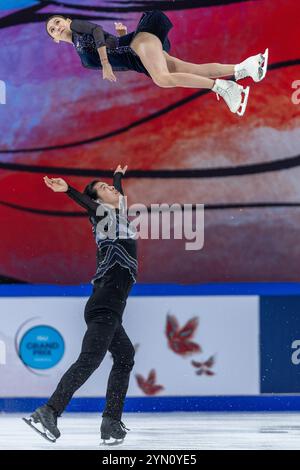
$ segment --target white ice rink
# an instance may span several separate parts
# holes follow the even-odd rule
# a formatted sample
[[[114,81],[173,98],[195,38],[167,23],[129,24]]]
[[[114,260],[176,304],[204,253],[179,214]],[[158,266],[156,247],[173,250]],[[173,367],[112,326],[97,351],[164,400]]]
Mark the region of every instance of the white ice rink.
[[[153,450],[165,449],[169,450],[233,449],[300,449],[300,413],[198,413],[163,413],[151,414],[147,413],[127,414],[122,419],[131,430],[122,445],[111,447],[100,447],[99,429],[100,419],[99,414],[70,414],[66,413],[59,421],[59,427],[63,435],[55,444],[49,443],[32,430],[21,420],[21,416],[16,414],[0,414],[0,450],[23,449],[41,450],[45,449],[72,450],[128,450],[132,449]]]

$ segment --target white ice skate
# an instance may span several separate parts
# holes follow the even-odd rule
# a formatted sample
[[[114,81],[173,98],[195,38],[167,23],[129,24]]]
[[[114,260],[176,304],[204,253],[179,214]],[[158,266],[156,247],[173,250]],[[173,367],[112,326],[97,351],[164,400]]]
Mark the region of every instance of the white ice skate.
[[[250,88],[249,87],[245,88],[238,84],[233,81],[229,80],[216,79],[214,85],[212,89],[217,95],[219,101],[219,95],[224,99],[229,108],[232,113],[236,113],[240,116],[244,115],[247,105]]]
[[[263,54],[261,53],[250,57],[245,60],[239,64],[235,65],[234,73],[236,81],[247,77],[251,77],[254,82],[260,82],[266,76],[268,63],[268,55],[269,49],[268,51],[268,47]]]

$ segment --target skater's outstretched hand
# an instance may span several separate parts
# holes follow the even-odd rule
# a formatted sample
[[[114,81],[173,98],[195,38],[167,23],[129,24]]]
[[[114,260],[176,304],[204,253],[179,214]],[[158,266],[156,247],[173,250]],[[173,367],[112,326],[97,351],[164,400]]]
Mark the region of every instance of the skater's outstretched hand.
[[[111,82],[116,82],[117,79],[113,72],[113,70],[109,62],[108,62],[103,65],[103,79],[106,79],[110,81]]]
[[[120,22],[116,22],[114,23],[115,25],[115,29],[119,36],[122,36],[127,34],[127,27]]]
[[[120,172],[121,173],[124,175],[127,170],[128,166],[126,164],[126,166],[122,168],[121,165],[118,165],[114,173],[115,174]]]
[[[43,179],[47,187],[51,189],[55,192],[66,192],[68,189],[68,185],[66,182],[66,181],[61,178],[48,178],[46,175]]]

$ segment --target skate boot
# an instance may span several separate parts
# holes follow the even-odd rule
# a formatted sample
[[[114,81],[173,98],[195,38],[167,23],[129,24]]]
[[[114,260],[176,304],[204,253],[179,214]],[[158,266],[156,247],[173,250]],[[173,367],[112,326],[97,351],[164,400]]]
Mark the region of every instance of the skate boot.
[[[60,432],[57,426],[57,415],[55,411],[48,405],[44,405],[43,407],[37,408],[33,414],[28,418],[22,418],[25,422],[43,437],[51,442],[55,442],[60,436]]]
[[[229,108],[232,113],[236,113],[240,116],[244,115],[247,105],[250,87],[245,88],[238,84],[233,81],[229,80],[216,79],[214,85],[212,89],[217,95],[219,101],[219,95],[224,99]],[[244,94],[244,99],[242,98]]]
[[[110,417],[104,416],[102,420],[100,431],[101,433],[102,445],[114,445],[121,444],[124,440],[126,434],[125,428],[128,432],[129,429],[125,427],[124,423],[115,419]]]
[[[265,76],[267,72],[268,60],[268,47],[263,54],[261,53],[250,57],[245,60],[239,64],[235,65],[234,72],[235,80],[239,80],[247,77],[251,77],[254,82],[260,82]]]

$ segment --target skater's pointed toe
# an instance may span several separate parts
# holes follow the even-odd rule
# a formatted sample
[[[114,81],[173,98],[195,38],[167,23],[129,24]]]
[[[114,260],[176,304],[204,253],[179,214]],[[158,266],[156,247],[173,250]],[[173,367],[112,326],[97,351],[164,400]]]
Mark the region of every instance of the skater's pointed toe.
[[[243,79],[247,77],[251,77],[255,83],[262,81],[265,77],[267,72],[268,62],[269,49],[267,47],[264,52],[248,58],[239,64],[235,65],[234,72],[235,80],[237,81]]]
[[[259,65],[260,65],[258,71],[258,80],[254,80],[258,82],[259,82],[263,80],[265,77],[267,72],[268,62],[269,49],[267,47],[265,51],[263,54],[260,54],[260,58]]]

